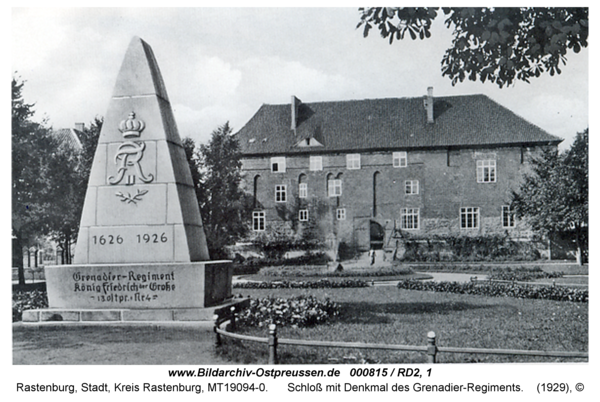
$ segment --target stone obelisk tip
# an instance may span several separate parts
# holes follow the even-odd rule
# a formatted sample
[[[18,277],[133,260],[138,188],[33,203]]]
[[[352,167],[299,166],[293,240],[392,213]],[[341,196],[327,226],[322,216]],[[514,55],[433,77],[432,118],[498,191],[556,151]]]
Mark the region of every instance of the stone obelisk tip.
[[[113,97],[144,95],[156,95],[168,101],[168,97],[165,87],[158,65],[151,47],[139,37],[134,36],[130,42],[121,66],[113,92]]]

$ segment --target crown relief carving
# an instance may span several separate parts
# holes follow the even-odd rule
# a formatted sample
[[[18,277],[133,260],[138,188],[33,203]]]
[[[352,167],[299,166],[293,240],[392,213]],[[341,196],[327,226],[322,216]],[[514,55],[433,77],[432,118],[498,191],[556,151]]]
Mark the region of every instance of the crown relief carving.
[[[124,138],[135,138],[140,137],[141,133],[145,127],[145,122],[142,120],[136,118],[136,114],[132,111],[129,115],[127,119],[121,121],[119,125],[119,130],[122,134]]]

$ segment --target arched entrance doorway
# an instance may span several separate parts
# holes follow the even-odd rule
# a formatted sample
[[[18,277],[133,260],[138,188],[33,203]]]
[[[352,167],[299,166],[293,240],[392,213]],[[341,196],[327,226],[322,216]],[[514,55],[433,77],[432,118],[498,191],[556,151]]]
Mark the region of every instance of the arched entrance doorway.
[[[384,240],[385,236],[385,232],[383,228],[380,224],[375,221],[370,221],[370,248],[374,250],[379,250],[383,248]]]

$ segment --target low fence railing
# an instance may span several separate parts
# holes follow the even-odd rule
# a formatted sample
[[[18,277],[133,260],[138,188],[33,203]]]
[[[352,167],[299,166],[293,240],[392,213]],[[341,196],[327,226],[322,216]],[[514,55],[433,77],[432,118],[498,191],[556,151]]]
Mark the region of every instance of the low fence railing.
[[[214,331],[216,335],[216,346],[222,346],[222,336],[240,340],[266,344],[268,348],[268,364],[278,364],[277,349],[279,345],[292,345],[297,346],[381,350],[413,352],[425,353],[427,357],[427,363],[437,363],[439,353],[484,354],[539,357],[588,359],[588,352],[526,350],[470,348],[448,347],[437,347],[436,342],[436,334],[431,330],[427,335],[427,345],[420,346],[410,345],[375,344],[356,342],[346,342],[324,341],[277,338],[277,325],[269,324],[267,337],[259,337],[240,334],[232,332],[236,330],[236,312],[234,306],[228,311],[222,310],[220,314],[214,316]],[[229,321],[229,330],[222,329],[220,325]]]

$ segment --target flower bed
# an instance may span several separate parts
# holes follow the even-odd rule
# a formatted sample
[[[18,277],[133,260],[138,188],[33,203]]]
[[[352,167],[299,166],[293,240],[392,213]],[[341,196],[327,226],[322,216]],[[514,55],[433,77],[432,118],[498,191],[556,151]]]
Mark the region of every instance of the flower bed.
[[[356,279],[347,279],[334,281],[325,279],[314,281],[284,281],[262,282],[248,282],[234,283],[233,288],[256,289],[297,288],[347,288],[368,287],[369,283],[365,281]]]
[[[541,270],[535,270],[519,269],[515,270],[507,269],[505,270],[499,270],[496,272],[492,272],[492,274],[488,275],[488,279],[511,281],[522,281],[520,282],[532,281],[538,279],[555,278],[559,278],[565,275],[561,272],[545,272]]]
[[[488,282],[481,282],[477,283],[471,282],[466,283],[452,282],[426,282],[407,280],[398,283],[398,288],[404,289],[440,292],[445,292],[500,297],[511,297],[529,299],[539,299],[561,301],[588,302],[588,290],[558,286],[523,285],[519,284],[511,284]]]
[[[23,311],[31,309],[39,309],[48,307],[47,295],[46,291],[34,290],[30,291],[19,291],[13,292],[12,315],[12,322],[21,321]]]
[[[306,327],[324,323],[329,319],[339,314],[340,306],[328,299],[321,301],[312,296],[298,296],[287,299],[272,297],[251,300],[250,306],[239,314],[236,319],[236,324],[244,326],[253,326],[262,327],[271,324],[275,324],[279,326]]]

